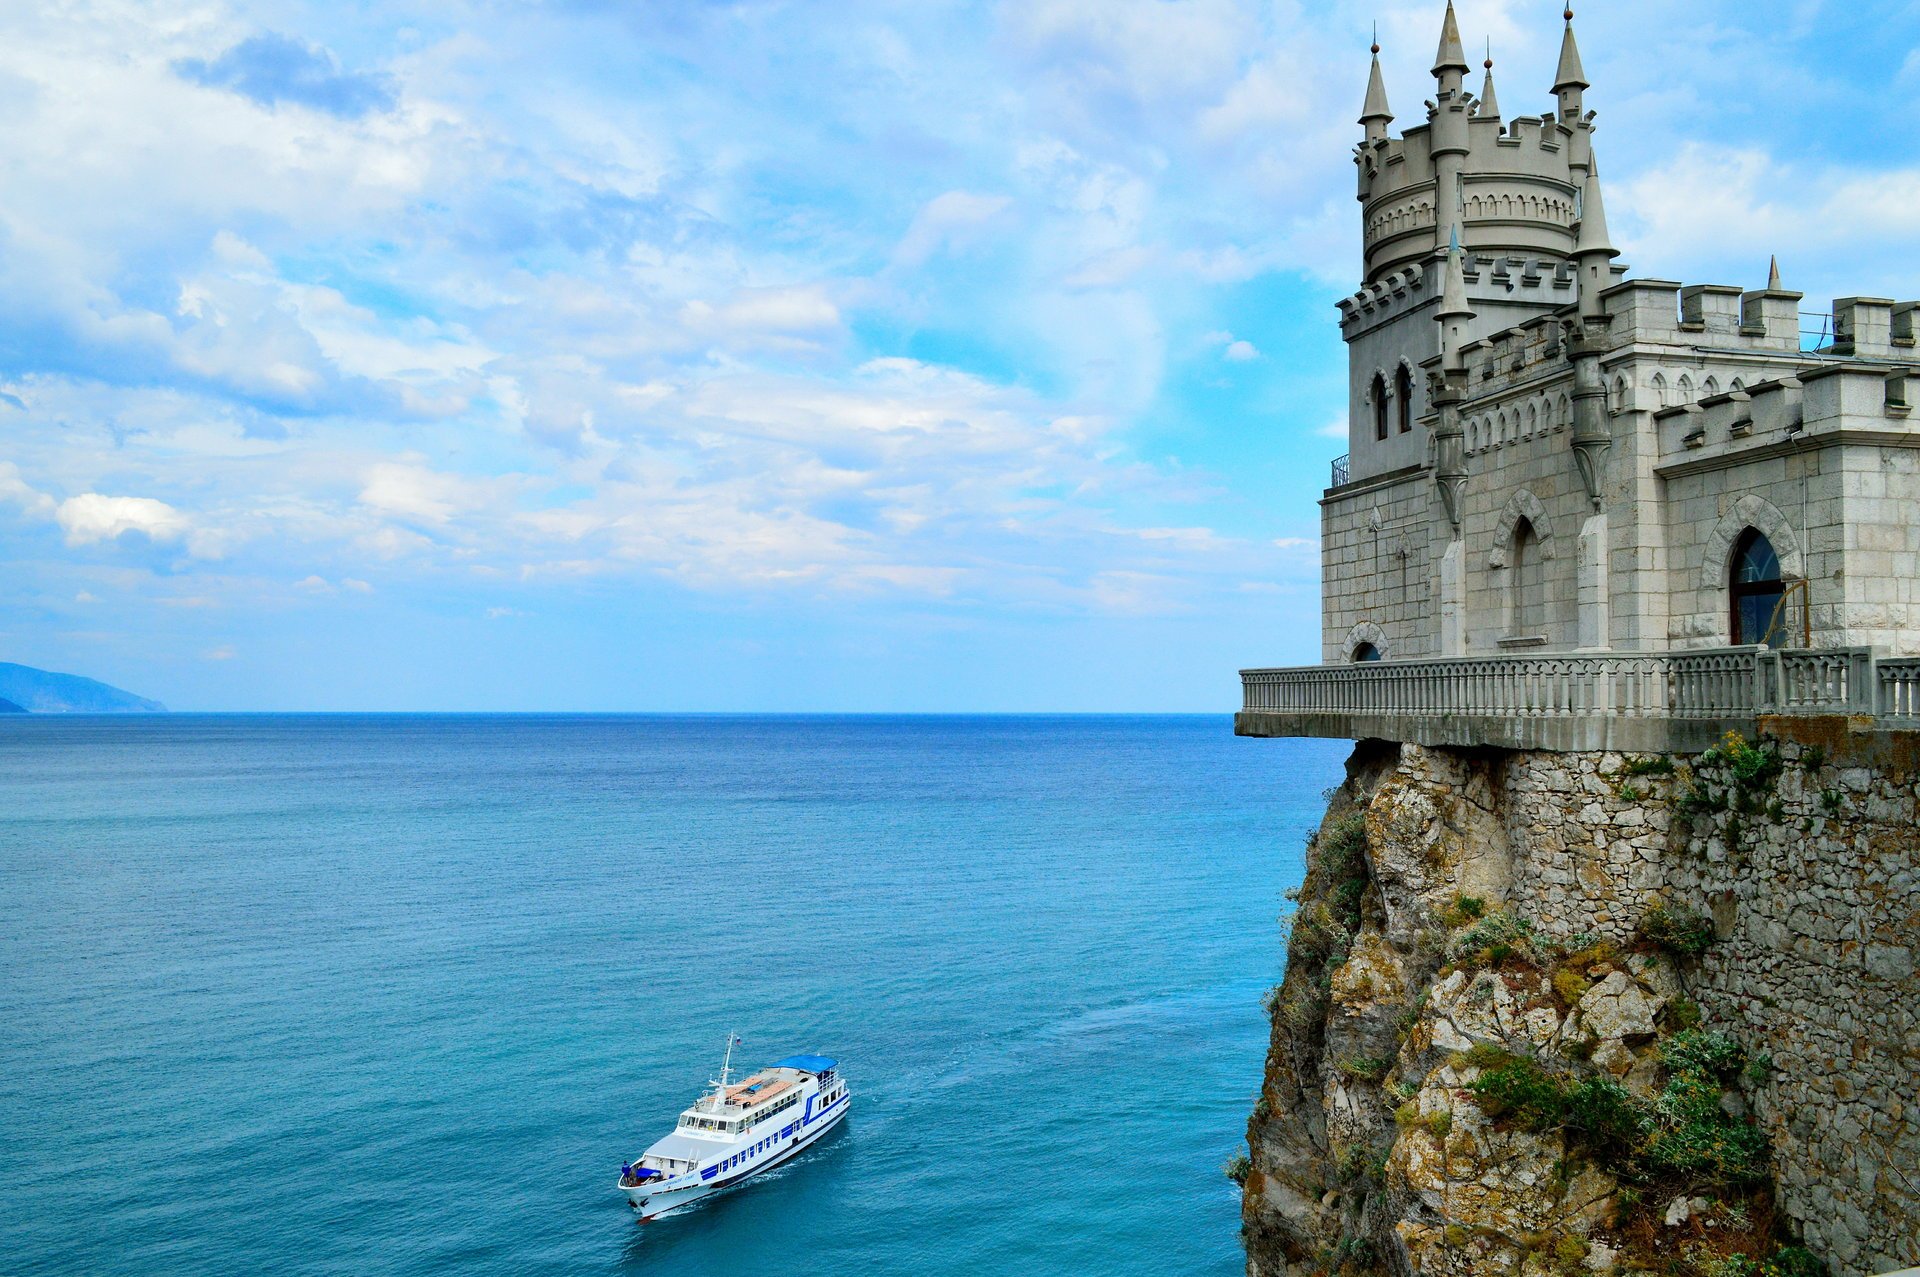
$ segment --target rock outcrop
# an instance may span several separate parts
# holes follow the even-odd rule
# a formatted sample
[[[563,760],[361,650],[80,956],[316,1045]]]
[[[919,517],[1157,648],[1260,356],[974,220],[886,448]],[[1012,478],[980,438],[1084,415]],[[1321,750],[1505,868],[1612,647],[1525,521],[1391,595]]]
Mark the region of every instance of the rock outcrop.
[[[1243,1219],[1250,1277],[1320,1274],[1672,1274],[1676,1277],[1800,1277],[1878,1273],[1920,1262],[1920,1134],[1909,1098],[1920,1079],[1920,987],[1913,958],[1920,931],[1920,858],[1914,766],[1883,738],[1851,738],[1738,742],[1693,759],[1443,750],[1363,742],[1313,841],[1291,933],[1286,980],[1270,995],[1274,1037],[1250,1130]]]

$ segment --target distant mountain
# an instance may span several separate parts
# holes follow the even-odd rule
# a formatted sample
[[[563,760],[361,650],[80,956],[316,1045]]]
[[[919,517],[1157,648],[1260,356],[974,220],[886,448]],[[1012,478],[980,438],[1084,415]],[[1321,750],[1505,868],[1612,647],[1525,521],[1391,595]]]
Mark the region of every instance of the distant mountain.
[[[92,679],[80,676],[46,671],[12,663],[0,662],[0,699],[13,708],[35,713],[121,713],[166,712],[164,705]]]
[[[0,699],[0,714],[19,713],[26,713],[23,707],[9,700]]]

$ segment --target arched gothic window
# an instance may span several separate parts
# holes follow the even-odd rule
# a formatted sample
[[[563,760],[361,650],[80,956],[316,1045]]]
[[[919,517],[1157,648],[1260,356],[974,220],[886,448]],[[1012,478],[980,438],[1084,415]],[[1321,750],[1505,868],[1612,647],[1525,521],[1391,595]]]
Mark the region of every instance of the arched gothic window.
[[[1384,441],[1388,439],[1389,433],[1387,394],[1387,384],[1383,375],[1377,373],[1372,384],[1371,392],[1377,440]]]
[[[1352,662],[1357,663],[1379,662],[1382,658],[1380,651],[1374,644],[1367,642],[1361,642],[1353,651],[1351,658]]]
[[[1544,608],[1542,596],[1540,543],[1531,521],[1523,517],[1515,525],[1509,556],[1509,594],[1508,605],[1509,635],[1516,637],[1540,635],[1544,626]]]
[[[1786,646],[1787,637],[1782,606],[1785,589],[1777,553],[1768,538],[1756,529],[1748,528],[1736,543],[1730,569],[1731,631],[1735,645],[1762,644],[1772,647]]]
[[[1397,399],[1398,426],[1400,433],[1407,433],[1411,431],[1413,423],[1413,378],[1407,365],[1403,363],[1399,367],[1396,374],[1395,394]]]

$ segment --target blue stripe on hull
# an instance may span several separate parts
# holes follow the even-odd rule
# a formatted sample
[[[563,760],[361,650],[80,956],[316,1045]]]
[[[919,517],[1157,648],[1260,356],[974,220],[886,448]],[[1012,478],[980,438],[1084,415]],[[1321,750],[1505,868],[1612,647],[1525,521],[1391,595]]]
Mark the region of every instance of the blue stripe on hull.
[[[794,1124],[795,1128],[815,1126],[789,1147],[770,1156],[767,1161],[724,1179],[709,1177],[718,1173],[718,1167],[707,1168],[702,1174],[705,1181],[696,1194],[671,1203],[661,1208],[661,1214],[692,1204],[781,1164],[809,1146],[844,1116],[851,1097],[850,1092],[820,1113]],[[646,1222],[659,1216],[642,1214],[640,1222]]]

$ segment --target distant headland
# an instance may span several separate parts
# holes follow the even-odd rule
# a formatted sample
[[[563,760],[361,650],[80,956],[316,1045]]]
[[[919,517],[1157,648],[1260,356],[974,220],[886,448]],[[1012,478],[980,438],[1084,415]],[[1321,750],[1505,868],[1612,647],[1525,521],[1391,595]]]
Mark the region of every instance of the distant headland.
[[[167,712],[164,705],[90,678],[42,670],[13,663],[0,662],[0,713],[144,713]]]

